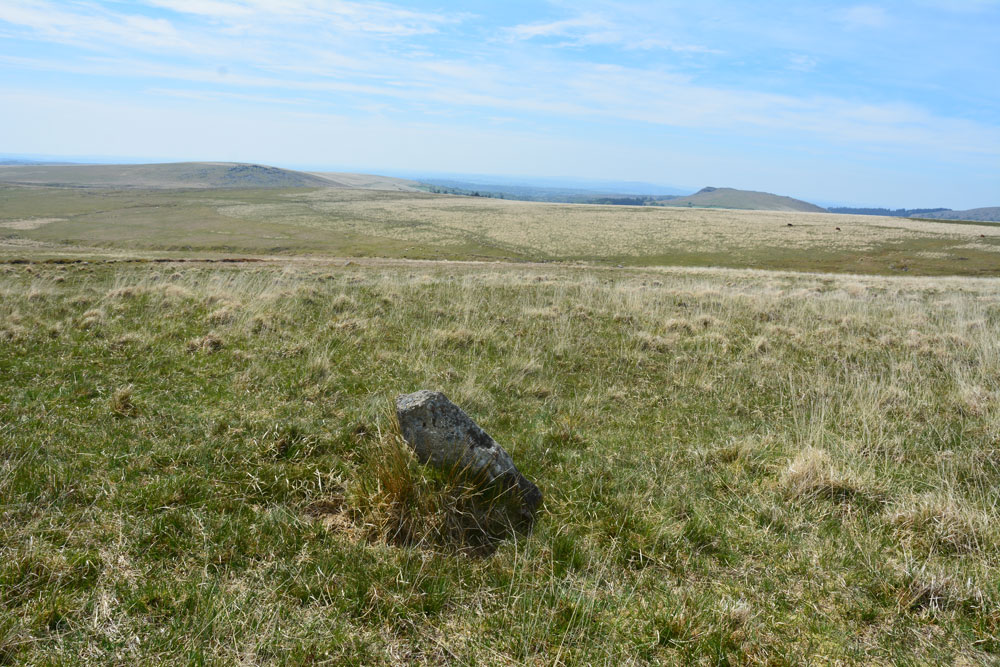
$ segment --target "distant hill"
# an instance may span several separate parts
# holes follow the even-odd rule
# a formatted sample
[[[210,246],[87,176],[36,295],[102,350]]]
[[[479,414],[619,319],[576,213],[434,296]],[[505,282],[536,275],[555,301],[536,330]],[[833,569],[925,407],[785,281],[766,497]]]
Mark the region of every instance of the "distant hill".
[[[985,207],[960,211],[945,211],[933,213],[927,213],[910,217],[916,217],[932,219],[973,221],[984,222],[1000,222],[1000,207]]]
[[[22,159],[13,158],[9,159],[5,158],[6,159],[0,159],[0,166],[39,166],[62,165],[69,165],[76,164],[78,163],[51,161],[45,161]]]
[[[408,192],[420,190],[418,182],[412,180],[378,175],[341,172],[309,172],[309,175],[315,176],[328,181],[327,186],[361,189],[400,191]]]
[[[690,196],[673,198],[657,204],[662,206],[683,207],[699,207],[778,211],[817,212],[826,212],[823,208],[794,198],[768,193],[727,188],[707,187]]]
[[[421,180],[418,188],[435,193],[533,201],[612,205],[696,207],[778,211],[825,212],[823,208],[800,200],[768,193],[739,190],[730,188],[717,188],[707,187],[692,195],[682,196],[671,194],[652,194],[590,190],[585,189],[475,183],[445,179]]]
[[[51,166],[32,165],[16,166],[0,166],[0,183],[76,187],[135,188],[279,188],[302,187],[336,187],[332,180],[317,175],[255,164],[193,162],[179,163],[132,165],[85,165]]]
[[[929,217],[925,214],[945,212],[952,210],[945,208],[917,209],[898,209],[876,208],[838,207],[828,207],[827,210],[832,213],[855,215],[869,215],[908,218],[909,217]]]

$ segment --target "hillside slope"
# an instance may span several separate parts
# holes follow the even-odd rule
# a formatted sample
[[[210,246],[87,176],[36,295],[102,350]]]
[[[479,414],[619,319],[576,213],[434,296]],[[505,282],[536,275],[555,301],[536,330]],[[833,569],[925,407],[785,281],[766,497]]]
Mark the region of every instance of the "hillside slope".
[[[825,212],[824,208],[793,198],[769,193],[726,188],[707,187],[692,195],[671,199],[658,205],[668,206],[725,208],[732,209],[778,211],[811,212]]]
[[[339,187],[357,189],[414,192],[420,191],[418,182],[412,180],[378,175],[343,172],[308,172],[308,174],[328,181],[327,187]]]
[[[1000,207],[985,207],[960,211],[943,211],[939,212],[922,214],[914,217],[929,219],[974,221],[987,221],[1000,222]]]
[[[203,162],[121,165],[16,166],[0,166],[0,183],[55,186],[158,189],[165,188],[278,188],[301,187],[332,187],[329,180],[312,174],[254,164]]]

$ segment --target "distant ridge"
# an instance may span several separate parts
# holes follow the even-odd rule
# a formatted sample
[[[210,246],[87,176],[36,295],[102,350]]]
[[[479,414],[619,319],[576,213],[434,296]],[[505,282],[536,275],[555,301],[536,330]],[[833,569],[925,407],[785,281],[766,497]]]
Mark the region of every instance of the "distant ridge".
[[[412,180],[378,175],[343,172],[309,172],[310,175],[316,176],[327,181],[327,187],[341,187],[345,188],[415,192],[420,191],[418,182]]]
[[[256,164],[203,162],[127,165],[68,165],[64,166],[40,165],[0,166],[0,183],[50,186],[164,189],[177,188],[283,188],[306,187],[336,187],[330,180],[317,175]]]
[[[671,207],[702,207],[753,210],[810,212],[827,212],[823,208],[807,202],[789,197],[769,193],[726,188],[706,187],[692,195],[675,198],[656,204]]]
[[[889,217],[927,217],[926,214],[950,211],[952,209],[942,208],[908,209],[897,209],[862,207],[828,207],[828,211],[832,213],[854,215],[869,215]]]
[[[1000,207],[985,207],[960,211],[944,211],[932,213],[928,213],[912,216],[921,218],[945,220],[955,220],[985,222],[1000,222]]]
[[[23,159],[11,158],[7,158],[3,159],[0,159],[0,166],[63,166],[77,164],[77,163],[61,161],[47,161]]]

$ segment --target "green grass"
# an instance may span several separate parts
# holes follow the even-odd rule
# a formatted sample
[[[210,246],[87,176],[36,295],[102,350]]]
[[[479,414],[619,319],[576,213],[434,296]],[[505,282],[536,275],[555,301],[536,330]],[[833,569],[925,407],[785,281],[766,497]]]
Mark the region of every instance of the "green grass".
[[[998,488],[1000,401],[1000,288],[991,280],[838,277],[717,271],[301,261],[264,264],[0,265],[0,663],[89,662],[543,664],[880,662],[886,664],[996,661],[1000,652]],[[395,439],[388,409],[393,395],[422,388],[443,390],[499,441],[546,496],[533,535],[507,538],[490,557],[479,557],[446,529],[468,501],[467,491],[417,465]]]

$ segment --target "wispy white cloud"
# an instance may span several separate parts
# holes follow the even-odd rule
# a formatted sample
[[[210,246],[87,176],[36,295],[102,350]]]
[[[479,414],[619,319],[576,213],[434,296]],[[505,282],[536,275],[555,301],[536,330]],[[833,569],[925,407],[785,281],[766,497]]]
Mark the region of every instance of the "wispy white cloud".
[[[253,8],[246,4],[224,0],[146,0],[145,4],[156,7],[164,8],[177,12],[219,18],[248,17],[254,12]]]
[[[236,19],[258,23],[270,23],[276,20],[286,23],[302,24],[319,22],[326,28],[334,27],[339,30],[356,31],[401,37],[434,33],[442,26],[461,20],[461,15],[454,15],[416,11],[389,4],[377,2],[353,2],[345,0],[287,0],[278,2],[270,0],[145,0],[146,4],[181,13],[190,14],[222,20]]]
[[[720,53],[720,51],[700,45],[676,42],[654,34],[638,29],[636,25],[623,24],[600,13],[586,12],[570,18],[552,21],[529,23],[516,25],[506,30],[508,38],[515,41],[542,38],[563,38],[556,45],[561,46],[582,47],[591,46],[615,46],[629,50],[659,50],[695,53]]]
[[[219,91],[211,91],[152,87],[145,90],[151,95],[176,98],[206,102],[228,101],[241,102],[250,102],[256,104],[262,104],[300,106],[311,105],[314,101],[306,98],[296,98],[285,95],[278,95],[268,96]]]
[[[628,120],[679,127],[728,131],[744,135],[748,132],[775,133],[785,139],[794,136],[809,137],[810,142],[820,139],[866,148],[878,146],[911,152],[930,151],[939,156],[977,155],[1000,159],[1000,127],[938,116],[909,104],[860,104],[856,101],[823,95],[796,96],[703,86],[679,77],[658,76],[652,71],[604,67],[585,72],[570,82],[574,94],[565,96],[591,112]]]
[[[463,21],[463,14],[441,14],[414,11],[389,4],[352,2],[344,0],[288,0],[280,2],[265,0],[145,0],[142,4],[106,6],[94,3],[57,3],[44,0],[4,0],[0,5],[0,24],[31,32],[36,39],[105,52],[117,47],[182,55],[207,55],[264,60],[278,51],[319,50],[345,40],[370,38],[403,39],[436,33],[441,27]],[[142,13],[143,8],[164,9],[174,13],[175,17],[153,16]]]
[[[882,7],[871,5],[859,5],[850,7],[840,13],[839,18],[846,26],[853,28],[882,28],[888,25],[890,20],[887,11]]]
[[[814,70],[818,64],[819,61],[814,57],[806,54],[794,54],[789,57],[788,69],[804,72],[810,72]]]
[[[350,80],[230,74],[221,74],[214,70],[135,61],[96,59],[73,63],[2,57],[0,63],[85,74],[108,75],[112,73],[192,84],[212,84],[213,91],[178,90],[153,87],[157,94],[194,98],[276,102],[284,95],[299,95],[292,100],[320,100],[327,94],[347,94],[360,97],[353,104],[355,111],[374,108],[397,110],[416,105],[426,114],[446,108],[452,113],[464,108],[491,115],[532,114],[562,119],[630,121],[648,125],[740,134],[778,135],[785,139],[795,136],[863,147],[879,147],[908,152],[933,151],[935,155],[1000,157],[1000,128],[965,120],[940,117],[908,104],[864,104],[829,96],[794,96],[699,85],[686,76],[657,70],[607,65],[590,65],[552,70],[528,83],[515,72],[499,70],[484,78],[479,70],[445,62],[412,63],[411,76],[408,80]],[[339,104],[346,111],[352,105]]]
[[[568,36],[572,34],[597,32],[610,30],[612,23],[596,14],[584,14],[573,18],[551,21],[517,25],[508,30],[510,36],[516,39],[529,39],[537,37]]]
[[[109,42],[139,48],[189,48],[193,46],[169,20],[130,14],[121,14],[89,6],[87,11],[72,11],[48,2],[17,0],[5,0],[0,6],[0,21],[33,30],[41,37],[53,41],[84,46],[100,46]]]

